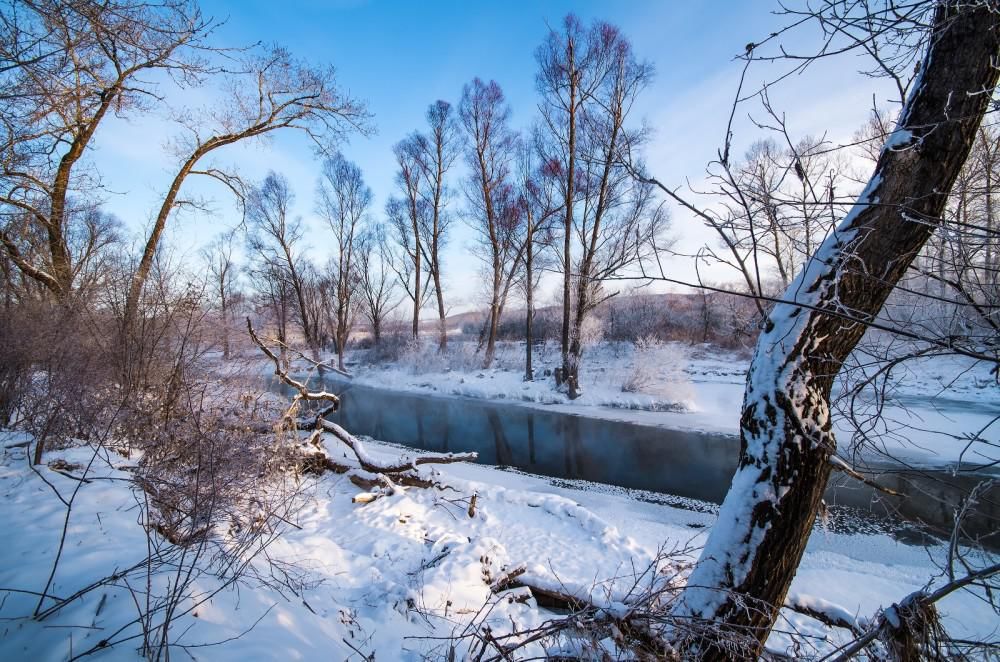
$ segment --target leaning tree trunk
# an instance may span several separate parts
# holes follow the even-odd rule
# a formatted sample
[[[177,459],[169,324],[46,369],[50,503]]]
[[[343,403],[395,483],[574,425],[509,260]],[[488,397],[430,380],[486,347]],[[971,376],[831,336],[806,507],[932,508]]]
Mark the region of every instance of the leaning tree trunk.
[[[759,655],[799,565],[830,473],[835,444],[828,399],[835,376],[905,271],[938,226],[948,193],[966,158],[997,83],[998,69],[993,66],[1000,50],[1000,16],[994,4],[947,1],[939,5],[919,76],[863,194],[836,231],[829,236],[787,290],[784,303],[775,306],[764,325],[748,375],[741,422],[741,454],[736,475],[700,559],[675,610],[676,622],[691,625],[675,632],[682,659],[722,660]],[[736,653],[732,644],[741,637],[749,637],[749,647]]]

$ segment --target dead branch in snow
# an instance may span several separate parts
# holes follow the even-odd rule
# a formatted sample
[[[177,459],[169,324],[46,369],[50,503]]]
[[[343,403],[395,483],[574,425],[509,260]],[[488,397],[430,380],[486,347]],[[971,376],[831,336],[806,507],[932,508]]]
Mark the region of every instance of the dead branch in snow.
[[[507,570],[498,578],[492,583],[490,588],[493,593],[500,593],[515,587],[517,578],[525,573],[527,569],[526,564],[522,563]]]
[[[807,596],[788,594],[783,607],[800,614],[810,617],[831,628],[840,628],[849,630],[856,636],[860,636],[862,632],[863,621],[860,622],[840,606]]]
[[[986,567],[949,582],[934,591],[919,590],[881,611],[864,634],[827,657],[835,662],[846,662],[877,643],[881,643],[885,648],[885,659],[894,660],[929,659],[970,659],[957,648],[970,642],[957,642],[949,638],[941,625],[935,603],[956,591],[972,586],[989,587],[984,583],[1000,574],[1000,562]],[[976,642],[981,650],[993,649],[996,653],[994,646],[984,642]]]
[[[363,489],[376,490],[354,497],[354,503],[369,503],[380,497],[395,494],[400,486],[425,488],[441,486],[431,478],[420,474],[419,465],[475,461],[478,453],[427,454],[415,457],[401,457],[388,460],[380,460],[369,455],[360,441],[339,425],[324,418],[340,407],[340,397],[324,390],[310,391],[307,385],[291,377],[283,367],[280,358],[260,340],[248,317],[247,328],[251,339],[275,365],[275,375],[284,383],[298,391],[282,419],[294,430],[313,430],[305,444],[306,448],[313,448],[302,457],[304,471],[314,473],[329,471],[347,475],[350,481]],[[338,461],[322,445],[322,434],[327,434],[339,441],[350,450],[358,466]],[[299,400],[329,403],[311,419],[296,418],[294,414]]]
[[[312,392],[305,385],[289,376],[288,372],[281,367],[281,362],[278,356],[259,339],[255,332],[248,317],[247,324],[249,334],[252,340],[275,365],[275,374],[284,383],[297,391],[296,400],[321,401],[329,402],[332,408],[330,411],[336,411],[340,399],[335,395],[324,391]]]
[[[662,548],[648,565],[631,568],[621,577],[587,587],[566,585],[556,579],[535,575],[526,563],[515,563],[502,568],[497,576],[484,572],[483,580],[487,583],[493,596],[465,628],[450,639],[452,649],[467,646],[461,658],[496,661],[518,659],[597,659],[681,660],[663,635],[664,628],[686,629],[697,625],[671,616],[670,608],[683,586],[683,577],[690,570],[692,549],[687,547]],[[533,598],[536,607],[555,611],[558,615],[533,627],[521,629],[512,621],[512,629],[501,630],[490,616],[495,606],[503,602],[527,602]],[[612,640],[618,656],[611,653],[607,646]],[[732,635],[719,632],[719,637]]]

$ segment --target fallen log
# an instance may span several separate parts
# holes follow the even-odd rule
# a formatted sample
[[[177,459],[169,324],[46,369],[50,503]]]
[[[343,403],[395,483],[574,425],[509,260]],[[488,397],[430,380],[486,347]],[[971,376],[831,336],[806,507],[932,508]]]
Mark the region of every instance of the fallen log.
[[[317,474],[329,471],[348,475],[352,483],[366,490],[378,489],[382,491],[357,496],[355,503],[369,503],[380,497],[396,493],[396,485],[421,488],[442,487],[439,483],[419,474],[418,467],[422,465],[474,461],[479,457],[477,453],[428,454],[385,461],[369,455],[361,441],[335,423],[325,419],[340,407],[340,397],[326,391],[309,391],[305,384],[289,376],[287,370],[282,368],[279,357],[260,340],[247,317],[247,327],[251,339],[274,364],[275,374],[282,382],[296,390],[297,394],[283,418],[293,429],[313,431],[305,443],[306,447],[314,447],[315,451],[303,452],[301,468],[304,472]],[[334,460],[322,442],[322,434],[329,434],[350,450],[360,467],[354,467]],[[294,418],[295,405],[301,400],[330,403],[311,419]],[[474,515],[475,501],[474,496],[470,508],[470,517]]]

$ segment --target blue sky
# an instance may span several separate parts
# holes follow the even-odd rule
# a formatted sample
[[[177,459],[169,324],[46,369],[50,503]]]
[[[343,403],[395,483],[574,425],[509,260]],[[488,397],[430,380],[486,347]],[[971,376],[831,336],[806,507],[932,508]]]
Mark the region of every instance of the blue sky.
[[[342,148],[346,156],[360,165],[375,195],[374,214],[378,215],[393,186],[392,144],[423,125],[425,107],[438,98],[456,103],[463,84],[476,76],[499,81],[513,109],[515,125],[529,125],[536,109],[534,51],[549,29],[571,10],[587,22],[598,17],[618,25],[631,40],[638,55],[655,63],[656,77],[637,108],[636,121],[646,120],[657,132],[645,155],[653,173],[676,185],[698,181],[721,142],[741,65],[732,57],[785,22],[771,13],[778,5],[770,0],[665,2],[653,0],[564,2],[400,2],[353,0],[264,1],[226,2],[214,0],[202,4],[205,14],[227,20],[213,39],[218,45],[236,46],[260,41],[280,43],[311,62],[335,64],[342,87],[368,104],[378,133],[368,138],[355,136]],[[105,205],[139,234],[168,184],[173,160],[162,148],[173,128],[152,117],[103,126],[93,157],[111,192]],[[865,117],[876,84],[855,74],[856,64],[839,60],[783,83],[773,99],[788,112],[790,128],[801,135],[829,132],[831,138],[846,137]],[[286,134],[264,145],[232,148],[217,157],[222,164],[237,166],[248,178],[261,179],[271,167],[289,177],[296,195],[296,210],[312,228],[308,241],[312,258],[325,260],[324,233],[311,208],[319,166],[303,136]],[[173,220],[168,235],[180,254],[189,254],[237,219],[235,209],[223,188],[194,182],[188,189],[214,201],[212,214],[185,214]],[[458,222],[446,258],[446,280],[457,308],[474,301],[477,264],[467,253],[472,234]],[[713,238],[697,222],[675,209],[674,232],[683,237],[682,247],[691,250]],[[737,117],[737,150],[758,137],[741,110]],[[171,104],[197,103],[198,92],[168,93]],[[758,83],[774,75],[774,67],[752,69],[748,83]],[[691,265],[677,263],[677,273],[690,278]],[[452,205],[460,212],[462,197],[457,194]]]
[[[369,102],[379,134],[369,139],[355,139],[343,150],[361,165],[380,200],[392,185],[391,145],[421,124],[426,106],[437,98],[456,102],[463,85],[476,76],[495,79],[503,88],[513,108],[515,124],[530,124],[536,107],[534,52],[551,25],[557,27],[570,10],[586,21],[601,17],[618,25],[633,41],[638,54],[657,63],[656,89],[645,97],[639,113],[656,108],[656,100],[691,86],[731,66],[732,55],[739,51],[754,23],[763,25],[768,19],[765,2],[736,2],[721,13],[716,2],[417,2],[372,1],[206,3],[206,13],[230,17],[220,35],[239,43],[262,39],[285,44],[309,59],[333,62],[346,89]]]

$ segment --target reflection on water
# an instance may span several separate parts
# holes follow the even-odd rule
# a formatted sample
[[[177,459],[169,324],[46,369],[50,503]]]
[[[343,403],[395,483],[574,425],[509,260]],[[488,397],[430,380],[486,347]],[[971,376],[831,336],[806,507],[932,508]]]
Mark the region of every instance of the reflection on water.
[[[719,503],[725,494],[734,468],[739,441],[731,436],[684,432],[617,421],[595,419],[515,404],[385,391],[363,386],[344,387],[343,383],[328,383],[325,387],[342,395],[342,407],[332,418],[351,432],[430,451],[447,452],[477,451],[481,463],[516,467],[532,473],[613,484],[631,488],[671,493]]]
[[[591,481],[721,503],[729,487],[739,454],[739,440],[736,436],[675,430],[656,426],[593,418],[518,404],[448,396],[397,392],[361,386],[327,375],[323,387],[342,396],[341,410],[330,418],[353,433],[429,451],[446,452],[478,451],[480,463],[515,467],[534,474]],[[946,535],[952,529],[956,507],[975,485],[990,476],[981,473],[952,476],[948,471],[905,471],[883,466],[875,481],[904,494],[906,498],[889,497],[843,474],[835,473],[826,492],[827,504],[857,508],[880,516],[892,514],[923,524],[930,530]],[[1000,480],[983,492],[965,522],[965,535],[978,537],[994,534],[989,546],[1000,547]]]

